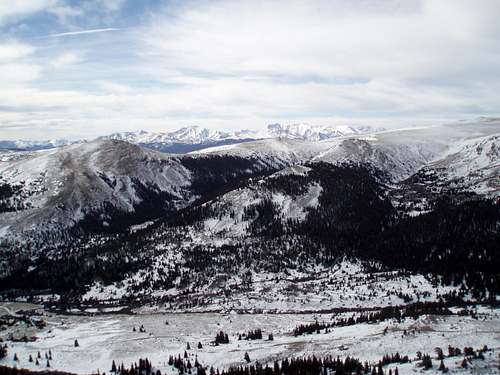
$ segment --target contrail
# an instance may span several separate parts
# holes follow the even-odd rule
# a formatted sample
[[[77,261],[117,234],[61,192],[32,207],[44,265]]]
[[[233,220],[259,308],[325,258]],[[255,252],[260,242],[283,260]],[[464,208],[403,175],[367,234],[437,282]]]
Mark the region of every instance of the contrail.
[[[103,28],[101,29],[94,29],[77,31],[60,33],[52,34],[46,36],[49,37],[58,37],[69,36],[85,34],[97,33],[115,31],[121,30],[118,28]]]

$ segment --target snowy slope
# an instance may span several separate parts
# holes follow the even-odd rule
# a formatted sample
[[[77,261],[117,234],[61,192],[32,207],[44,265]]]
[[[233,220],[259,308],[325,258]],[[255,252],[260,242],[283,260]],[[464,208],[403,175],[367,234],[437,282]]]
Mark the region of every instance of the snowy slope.
[[[177,161],[165,155],[144,150],[137,146],[119,141],[97,141],[89,143],[79,144],[37,153],[26,153],[22,159],[0,163],[0,185],[8,183],[14,190],[14,194],[3,201],[22,209],[15,212],[1,212],[1,234],[34,230],[40,225],[49,223],[55,226],[70,226],[82,219],[86,213],[102,209],[104,204],[110,205],[121,211],[130,212],[143,200],[144,190],[167,193],[171,196],[173,205],[185,205],[191,197],[186,188],[190,183],[190,172]]]
[[[190,189],[190,172],[182,163],[182,159],[147,150],[123,141],[100,140],[46,151],[2,154],[0,165],[0,185],[9,183],[16,191],[12,196],[1,198],[1,202],[14,212],[3,212],[0,234],[35,229],[42,221],[58,225],[77,222],[89,212],[101,209],[105,203],[125,212],[132,212],[144,200],[144,190],[158,194],[168,194],[171,209],[184,207],[196,197]],[[402,181],[424,168],[438,174],[442,184],[454,184],[465,190],[469,189],[492,196],[498,196],[498,152],[500,120],[484,120],[427,127],[402,129],[368,134],[343,136],[332,140],[317,141],[283,138],[273,138],[209,148],[193,153],[185,157],[201,160],[214,157],[235,157],[250,161],[264,169],[278,169],[315,162],[324,162],[334,164],[359,164],[374,167],[385,173],[392,182]],[[176,134],[177,139],[190,142],[225,138],[227,134],[210,132],[197,128],[186,128]],[[151,140],[149,133],[141,132],[133,135],[136,142]],[[286,199],[273,196],[271,200],[287,205]]]
[[[281,162],[285,165],[305,163],[320,153],[330,149],[330,144],[326,142],[315,142],[300,140],[296,140],[284,138],[270,138],[257,141],[214,147],[209,148],[191,153],[194,155],[219,155],[234,156],[252,159],[259,158],[263,160],[269,160],[277,163]]]
[[[250,182],[246,187],[234,190],[219,197],[209,205],[214,214],[201,223],[199,233],[194,234],[196,238],[211,238],[220,237],[220,242],[231,238],[251,235],[250,226],[258,218],[258,214],[252,215],[247,212],[253,208],[266,202],[272,202],[277,213],[277,218],[283,222],[287,220],[304,221],[308,209],[317,207],[319,198],[322,192],[322,186],[316,182],[312,182],[308,185],[303,193],[296,196],[271,189],[265,183],[280,176],[300,175],[305,177],[308,172],[308,167],[293,166],[284,169],[264,179]]]
[[[430,163],[422,169],[421,173],[427,175],[427,181],[432,177],[432,186],[441,190],[447,190],[456,189],[460,191],[469,191],[490,196],[500,196],[500,134],[468,140],[451,148],[443,158]]]
[[[55,149],[35,152],[5,152],[0,155],[0,187],[7,186],[6,195],[0,195],[0,235],[24,234],[42,227],[46,229],[72,226],[90,214],[102,213],[100,221],[103,225],[112,224],[106,211],[117,211],[141,216],[137,209],[146,202],[151,206],[147,210],[162,208],[166,211],[173,212],[184,207],[200,196],[200,190],[220,189],[224,186],[207,186],[207,181],[218,181],[222,184],[255,173],[282,168],[305,159],[300,152],[295,151],[290,145],[281,147],[267,147],[267,151],[243,155],[220,152],[175,156],[148,150],[127,142],[115,140],[99,140]],[[232,168],[228,163],[238,160]],[[269,143],[280,143],[269,139]]]
[[[464,143],[480,137],[486,137],[500,133],[500,120],[495,121],[485,121],[439,125],[435,126],[408,128],[382,132],[366,135],[357,135],[339,138],[330,142],[330,149],[316,156],[312,161],[319,162],[327,162],[335,164],[349,163],[370,165],[388,174],[391,180],[396,182],[407,178],[432,161],[440,159],[451,153],[453,149],[460,148]],[[463,160],[464,165],[473,162],[467,158]],[[492,142],[498,144],[498,138],[494,138]]]

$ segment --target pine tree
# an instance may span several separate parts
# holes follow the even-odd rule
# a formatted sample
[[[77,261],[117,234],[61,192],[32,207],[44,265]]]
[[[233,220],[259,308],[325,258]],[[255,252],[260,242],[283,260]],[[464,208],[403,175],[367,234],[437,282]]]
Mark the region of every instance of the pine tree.
[[[439,360],[443,360],[444,359],[444,355],[442,349],[438,347],[437,348],[436,346],[435,351],[437,355],[437,359]]]
[[[461,364],[461,367],[464,368],[468,368],[468,364],[466,358],[464,358]]]
[[[79,344],[77,339],[75,339],[74,343],[74,347],[79,347]]]
[[[117,371],[116,364],[114,360],[112,362],[111,372],[112,372],[116,373]]]
[[[19,362],[19,359],[16,352],[15,354],[14,352],[14,355],[13,360],[17,362],[18,360]]]
[[[202,342],[198,342],[198,346],[197,344],[198,349],[202,349],[203,347],[201,343]]]
[[[186,348],[186,350],[191,350],[189,342],[188,341]]]
[[[33,358],[31,354],[29,356],[29,362],[32,363],[33,362]]]
[[[247,363],[251,362],[248,352],[245,352],[244,358]]]
[[[440,364],[438,368],[438,370],[443,372],[447,372],[447,369],[445,365],[444,364],[443,358],[442,360],[441,358]]]
[[[428,370],[428,369],[432,368],[432,361],[429,355],[423,355],[422,358],[422,364],[424,368],[424,370]]]

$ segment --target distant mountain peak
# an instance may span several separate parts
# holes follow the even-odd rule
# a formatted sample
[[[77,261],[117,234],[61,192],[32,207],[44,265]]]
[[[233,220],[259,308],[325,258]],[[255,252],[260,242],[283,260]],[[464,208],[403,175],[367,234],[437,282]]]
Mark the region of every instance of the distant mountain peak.
[[[183,153],[214,146],[225,145],[268,138],[283,138],[299,140],[316,141],[331,139],[341,136],[372,132],[381,130],[367,126],[357,127],[342,125],[331,126],[313,125],[305,123],[298,123],[284,124],[277,123],[268,125],[267,129],[259,131],[246,129],[238,130],[221,130],[205,128],[198,125],[187,126],[171,131],[163,131],[155,132],[143,130],[117,132],[104,136],[98,137],[99,140],[119,140],[128,142],[164,152],[177,153]],[[11,141],[0,141],[0,149],[23,150],[31,151],[55,148],[85,141],[80,140],[73,141],[64,140],[38,141],[25,141],[21,140]]]
[[[297,139],[312,141],[318,141],[335,138],[341,136],[373,132],[384,130],[383,128],[375,128],[368,126],[329,125],[312,125],[305,123],[299,123],[285,124],[275,123],[268,125],[267,129],[270,137],[275,137]]]

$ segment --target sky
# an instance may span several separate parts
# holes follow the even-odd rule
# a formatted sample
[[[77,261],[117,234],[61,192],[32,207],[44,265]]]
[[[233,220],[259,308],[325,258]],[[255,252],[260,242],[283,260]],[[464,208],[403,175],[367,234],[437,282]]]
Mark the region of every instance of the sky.
[[[0,0],[0,139],[22,139],[89,138],[114,132],[139,130],[170,131],[185,126],[197,125],[214,129],[261,129],[270,123],[307,123],[319,125],[367,125],[396,127],[500,115],[500,0],[374,0],[232,1],[90,0]]]

